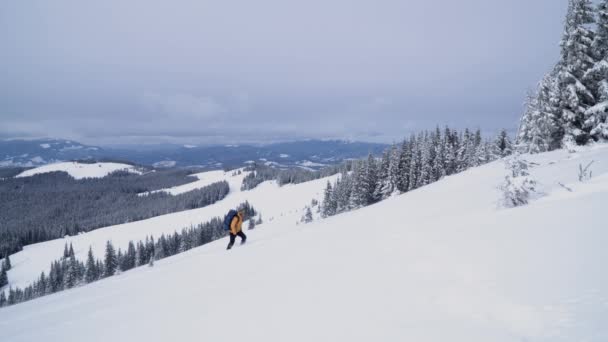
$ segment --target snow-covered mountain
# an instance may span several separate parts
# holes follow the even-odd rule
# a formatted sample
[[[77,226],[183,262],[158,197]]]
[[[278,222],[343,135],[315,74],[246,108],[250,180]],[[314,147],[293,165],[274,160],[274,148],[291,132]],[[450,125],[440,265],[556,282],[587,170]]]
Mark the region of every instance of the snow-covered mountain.
[[[102,178],[115,171],[125,171],[133,173],[142,173],[132,165],[117,163],[90,163],[68,162],[61,162],[59,163],[50,164],[23,171],[14,177],[29,177],[34,175],[52,172],[65,172],[75,179],[92,178]]]
[[[210,169],[221,169],[225,167],[234,167],[243,166],[247,160],[280,167],[297,167],[316,169],[336,164],[348,159],[364,157],[369,153],[380,154],[387,146],[383,144],[329,140],[312,140],[264,145],[229,145],[207,146],[183,145],[125,146],[118,148],[105,148],[80,144],[76,142],[64,140],[40,139],[42,140],[8,140],[0,141],[0,167],[34,167],[62,161],[82,160],[125,161],[157,167],[185,167],[194,166]]]
[[[535,199],[526,206],[506,210],[498,205],[501,194],[498,188],[507,173],[501,160],[479,167],[365,208],[307,224],[295,225],[312,198],[320,199],[327,179],[281,187],[269,181],[250,191],[240,192],[237,186],[244,175],[224,174],[234,192],[212,206],[102,229],[77,236],[29,246],[13,256],[9,279],[21,284],[47,267],[42,259],[59,257],[64,243],[73,242],[77,257],[83,259],[90,245],[99,256],[107,239],[124,248],[128,240],[170,231],[220,215],[245,199],[263,213],[266,222],[249,232],[248,244],[226,251],[225,239],[159,261],[152,267],[145,266],[90,284],[0,310],[0,330],[7,341],[134,341],[201,341],[459,341],[608,341],[608,274],[605,270],[608,236],[603,212],[608,201],[608,145],[595,145],[570,154],[564,150],[528,156],[531,176],[538,182]],[[579,181],[579,166],[592,162],[593,178]]]
[[[0,140],[0,167],[30,167],[44,165],[61,161],[96,158],[102,156],[102,149],[98,147],[85,145],[69,140],[47,139],[36,139],[34,140]]]

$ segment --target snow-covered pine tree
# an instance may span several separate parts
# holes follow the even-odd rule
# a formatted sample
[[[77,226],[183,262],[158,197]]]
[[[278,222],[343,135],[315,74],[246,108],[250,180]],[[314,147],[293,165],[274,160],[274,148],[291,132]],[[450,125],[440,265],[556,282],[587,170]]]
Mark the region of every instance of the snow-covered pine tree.
[[[93,253],[92,249],[90,246],[88,253],[86,264],[85,278],[84,279],[86,283],[90,283],[97,280],[99,277],[99,271],[96,264]]]
[[[251,230],[255,228],[255,222],[254,218],[250,218],[248,225],[248,229]]]
[[[302,218],[302,222],[307,223],[309,223],[313,221],[313,217],[312,213],[311,208],[307,206],[306,209],[304,217]]]
[[[394,192],[398,190],[398,185],[400,176],[399,172],[400,162],[400,151],[397,146],[393,144],[390,149],[389,154],[389,164],[387,185],[384,191],[384,196],[387,197],[394,193]]]
[[[351,176],[351,193],[349,206],[348,211],[352,208],[359,208],[364,206],[365,200],[365,185],[364,187],[365,177],[364,172],[365,168],[363,159],[355,162],[353,166],[353,170]]]
[[[511,154],[513,150],[513,147],[510,139],[505,129],[502,129],[496,137],[493,143],[492,148],[493,159],[498,159],[503,158]]]
[[[387,149],[382,153],[382,158],[380,162],[377,166],[377,185],[374,196],[378,200],[382,200],[388,197],[392,193],[391,188],[389,175],[390,159],[391,149]]]
[[[580,144],[586,144],[590,137],[590,128],[586,127],[587,116],[585,111],[594,105],[595,99],[589,85],[584,77],[589,70],[594,66],[595,62],[593,51],[594,32],[588,26],[594,23],[593,8],[590,0],[570,0],[563,36],[560,44],[561,48],[560,60],[557,66],[557,85],[560,102],[559,103],[565,130],[563,144],[568,145],[573,143]]]
[[[429,136],[428,132],[425,131],[420,142],[421,154],[421,159],[420,176],[418,180],[418,187],[426,185],[432,182],[431,178],[432,176],[432,160],[433,158],[431,154],[433,150],[432,140]]]
[[[413,163],[413,152],[416,146],[415,141],[415,137],[412,135],[409,140],[404,140],[401,146],[401,148],[397,155],[395,155],[398,163],[396,171],[397,172],[396,183],[395,182],[396,187],[399,192],[404,193],[410,190],[410,185],[412,182],[412,175],[411,171],[416,166]]]
[[[69,250],[67,242],[66,242],[64,246],[63,258],[67,259],[69,256]]]
[[[114,275],[117,270],[118,266],[117,257],[113,244],[108,240],[106,244],[105,256],[104,263],[104,271],[103,276],[108,277]]]
[[[505,159],[505,165],[508,173],[505,177],[505,181],[501,184],[499,188],[502,192],[502,199],[501,204],[505,207],[510,208],[527,204],[531,195],[535,192],[536,182],[530,175],[528,171],[528,163],[524,160],[516,153],[509,158]]]
[[[12,265],[10,259],[10,255],[7,253],[4,259],[2,266],[6,271],[10,270],[12,267]]]
[[[445,171],[446,175],[451,175],[457,172],[457,161],[458,141],[458,137],[456,132],[452,132],[447,126],[444,131],[444,138],[443,142],[445,151]]]
[[[6,296],[4,291],[0,291],[0,307],[3,307],[7,305],[7,301]]]
[[[64,279],[64,288],[68,289],[73,287],[77,285],[79,280],[78,271],[78,265],[74,255],[72,254],[66,262],[67,265],[65,274]]]
[[[608,0],[601,0],[597,8],[597,27],[592,46],[595,59],[595,63],[591,69],[587,71],[584,77],[585,82],[589,84],[589,87],[595,98],[595,104],[585,111],[585,128],[590,130],[590,136],[595,140],[604,139],[608,139]]]
[[[324,197],[322,205],[321,213],[322,217],[328,217],[334,215],[336,212],[336,208],[337,204],[335,200],[334,196],[332,196],[333,192],[333,188],[328,180],[324,193]]]
[[[433,172],[433,182],[442,178],[447,175],[446,168],[446,150],[445,137],[442,137],[439,127],[436,128],[434,143],[433,142],[433,146],[435,155],[433,162],[432,168]]]
[[[0,288],[4,287],[4,286],[8,285],[8,278],[7,273],[3,265],[1,268],[0,266]]]
[[[366,206],[372,204],[376,202],[380,199],[378,189],[379,185],[378,170],[378,166],[376,160],[370,152],[369,152],[367,162],[365,163],[364,180],[364,201],[363,205]]]
[[[74,256],[75,256],[75,255],[72,243],[70,242],[68,254],[68,258]]]
[[[408,189],[403,192],[410,191],[415,189],[418,187],[418,183],[420,176],[421,161],[422,157],[421,148],[421,135],[417,138],[413,136],[410,141],[411,149],[411,157],[409,170],[408,175]]]

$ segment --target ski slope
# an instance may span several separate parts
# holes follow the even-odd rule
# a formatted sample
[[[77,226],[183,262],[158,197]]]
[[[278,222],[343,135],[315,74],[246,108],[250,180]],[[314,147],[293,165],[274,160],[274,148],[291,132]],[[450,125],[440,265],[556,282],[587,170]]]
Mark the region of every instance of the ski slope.
[[[248,233],[250,243],[225,251],[226,241],[218,241],[157,262],[154,267],[143,267],[95,283],[0,310],[0,329],[3,341],[272,341],[608,341],[608,273],[606,269],[608,233],[604,211],[608,202],[608,147],[599,145],[573,154],[561,151],[528,157],[537,165],[530,172],[539,182],[540,198],[526,206],[513,209],[497,209],[498,187],[506,172],[501,162],[491,163],[363,209],[297,226],[290,220],[267,222]],[[303,184],[252,204],[256,206],[281,206],[291,197],[310,195],[313,182]],[[594,160],[592,180],[582,183],[577,180],[578,166]],[[264,184],[257,190],[268,195],[273,184]],[[567,191],[558,181],[573,190]]]
[[[121,170],[140,174],[141,172],[137,170],[134,166],[126,164],[105,162],[95,163],[62,162],[61,162],[39,167],[27,170],[17,175],[16,177],[27,177],[45,173],[62,171],[67,173],[72,177],[76,179],[93,178],[102,178],[115,171]]]

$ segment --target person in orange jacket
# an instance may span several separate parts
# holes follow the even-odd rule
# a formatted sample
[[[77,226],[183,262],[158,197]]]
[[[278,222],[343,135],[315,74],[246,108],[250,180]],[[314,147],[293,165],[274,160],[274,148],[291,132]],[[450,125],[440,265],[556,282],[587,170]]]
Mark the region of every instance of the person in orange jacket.
[[[230,250],[234,244],[237,234],[241,239],[241,244],[245,243],[247,238],[245,234],[243,233],[242,229],[242,225],[244,217],[244,210],[239,210],[237,214],[232,219],[230,225],[230,241],[227,247],[227,250]]]

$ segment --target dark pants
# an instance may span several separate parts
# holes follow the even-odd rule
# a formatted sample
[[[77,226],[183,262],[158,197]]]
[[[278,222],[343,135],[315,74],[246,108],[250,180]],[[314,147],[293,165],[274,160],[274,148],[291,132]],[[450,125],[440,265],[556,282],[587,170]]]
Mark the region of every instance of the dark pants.
[[[235,242],[235,241],[237,234],[240,238],[241,236],[241,244],[245,243],[245,242],[247,238],[245,234],[241,231],[239,231],[236,235],[231,233],[230,234],[230,241],[227,247],[227,249],[231,249]]]

